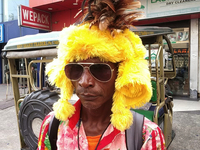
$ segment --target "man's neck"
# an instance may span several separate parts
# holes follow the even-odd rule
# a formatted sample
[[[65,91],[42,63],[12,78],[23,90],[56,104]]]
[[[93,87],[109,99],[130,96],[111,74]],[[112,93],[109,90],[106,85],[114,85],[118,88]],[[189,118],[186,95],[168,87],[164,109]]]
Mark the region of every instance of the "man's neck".
[[[85,132],[87,136],[94,136],[102,134],[103,132],[106,128],[110,122],[111,114],[112,114],[111,109],[112,105],[112,101],[109,101],[103,105],[99,108],[95,109],[90,109],[84,108],[82,105],[81,113],[81,117]]]

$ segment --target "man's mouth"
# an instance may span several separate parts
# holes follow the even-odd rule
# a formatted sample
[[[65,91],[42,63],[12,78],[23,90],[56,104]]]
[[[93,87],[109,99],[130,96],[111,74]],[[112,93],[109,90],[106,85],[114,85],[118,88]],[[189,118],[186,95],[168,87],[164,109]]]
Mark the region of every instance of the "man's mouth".
[[[95,100],[97,97],[97,95],[89,93],[83,93],[78,95],[80,99],[89,100]]]

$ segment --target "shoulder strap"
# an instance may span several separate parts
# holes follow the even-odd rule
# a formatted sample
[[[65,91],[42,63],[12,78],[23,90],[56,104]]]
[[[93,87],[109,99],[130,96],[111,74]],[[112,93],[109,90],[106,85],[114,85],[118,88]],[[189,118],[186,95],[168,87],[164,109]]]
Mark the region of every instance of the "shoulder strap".
[[[135,112],[136,111],[131,111],[133,115],[133,121],[134,119],[133,123],[130,128],[125,131],[126,138],[126,142],[127,148],[129,150],[140,150],[142,146],[143,143],[142,134],[144,120],[144,116],[140,114]]]
[[[60,121],[59,120],[54,117],[56,116],[53,116],[50,122],[48,130],[49,139],[51,146],[51,150],[57,150],[56,142],[57,140],[57,136],[58,128]]]

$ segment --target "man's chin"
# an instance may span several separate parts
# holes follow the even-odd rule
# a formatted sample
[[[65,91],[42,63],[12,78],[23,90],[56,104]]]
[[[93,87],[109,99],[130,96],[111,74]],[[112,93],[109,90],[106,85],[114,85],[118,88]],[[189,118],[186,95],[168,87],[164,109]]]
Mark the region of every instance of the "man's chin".
[[[96,103],[93,101],[85,101],[83,102],[82,103],[82,104],[84,108],[93,110],[94,108],[94,110],[99,108],[100,106]]]

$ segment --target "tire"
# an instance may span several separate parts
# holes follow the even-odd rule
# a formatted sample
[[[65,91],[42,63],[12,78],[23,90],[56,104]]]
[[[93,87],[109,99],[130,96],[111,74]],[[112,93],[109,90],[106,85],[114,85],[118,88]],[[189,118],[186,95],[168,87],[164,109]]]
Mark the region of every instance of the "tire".
[[[49,90],[38,90],[40,91],[36,91],[30,94],[26,97],[25,98],[21,105],[19,113],[19,123],[20,131],[25,143],[30,149],[31,150],[36,150],[37,148],[38,139],[41,125],[43,120],[48,113],[52,111],[52,107],[55,102],[59,99],[59,97],[58,93],[54,92],[50,92]]]

